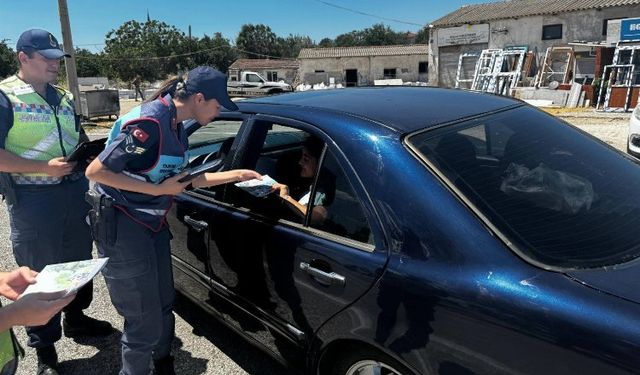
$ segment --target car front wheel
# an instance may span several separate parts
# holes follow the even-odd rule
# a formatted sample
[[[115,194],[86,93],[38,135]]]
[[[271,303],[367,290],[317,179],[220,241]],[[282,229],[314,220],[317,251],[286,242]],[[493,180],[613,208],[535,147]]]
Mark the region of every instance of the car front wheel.
[[[356,350],[339,359],[332,368],[331,375],[407,375],[411,374],[403,366],[393,359],[384,354],[373,351],[365,350]]]

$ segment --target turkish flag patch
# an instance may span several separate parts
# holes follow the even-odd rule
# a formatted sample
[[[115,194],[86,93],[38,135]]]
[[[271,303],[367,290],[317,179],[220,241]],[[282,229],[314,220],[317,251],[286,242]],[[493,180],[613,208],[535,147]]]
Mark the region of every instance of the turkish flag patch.
[[[146,142],[149,137],[149,135],[141,129],[137,128],[139,129],[135,129],[132,134],[137,140],[143,143]]]

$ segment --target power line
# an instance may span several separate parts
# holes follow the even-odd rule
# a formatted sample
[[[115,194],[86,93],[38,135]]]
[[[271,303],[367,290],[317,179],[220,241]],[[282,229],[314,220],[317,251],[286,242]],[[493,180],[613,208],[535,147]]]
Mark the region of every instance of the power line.
[[[320,0],[314,0],[325,5],[329,6],[354,13],[380,19],[393,22],[405,24],[422,27],[426,26],[424,24],[420,24],[413,22],[406,21],[390,18],[388,18],[376,15],[345,7]]]
[[[180,54],[165,56],[137,57],[126,57],[118,58],[99,56],[77,56],[76,54],[76,59],[106,60],[109,61],[123,61],[156,60],[162,60],[193,55],[209,52],[217,50],[224,48],[235,49],[236,51],[251,55],[264,57],[281,60],[297,60],[294,58],[287,58],[257,53],[240,49],[236,47],[232,46],[221,46],[212,48]]]

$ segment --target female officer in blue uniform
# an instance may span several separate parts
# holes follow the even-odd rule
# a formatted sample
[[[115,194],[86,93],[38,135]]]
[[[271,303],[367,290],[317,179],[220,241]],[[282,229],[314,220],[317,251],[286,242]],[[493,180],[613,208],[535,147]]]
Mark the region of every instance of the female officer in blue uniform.
[[[178,78],[167,81],[154,97],[129,112],[115,123],[104,150],[86,169],[87,178],[97,182],[93,194],[99,201],[91,215],[92,228],[100,256],[111,258],[103,271],[113,305],[125,319],[122,341],[122,367],[120,375],[149,375],[153,358],[155,374],[175,374],[170,349],[174,333],[174,319],[173,312],[174,292],[170,253],[170,234],[165,218],[175,195],[183,191],[190,182],[178,182],[186,173],[180,173],[188,162],[186,151],[189,145],[181,121],[193,118],[201,124],[208,124],[219,114],[220,106],[237,111],[237,106],[229,99],[226,89],[226,76],[217,70],[207,67],[197,67],[189,72],[186,78]],[[252,170],[233,170],[223,172],[204,174],[191,181],[194,187],[210,186],[262,177]],[[95,209],[105,208],[95,216]]]

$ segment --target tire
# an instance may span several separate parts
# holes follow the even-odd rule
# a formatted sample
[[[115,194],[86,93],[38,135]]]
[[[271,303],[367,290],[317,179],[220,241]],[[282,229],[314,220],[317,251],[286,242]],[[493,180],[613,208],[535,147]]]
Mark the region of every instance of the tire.
[[[352,375],[369,374],[392,375],[412,375],[413,373],[408,370],[402,364],[385,354],[365,348],[349,350],[344,356],[338,358],[328,372],[328,375]]]

